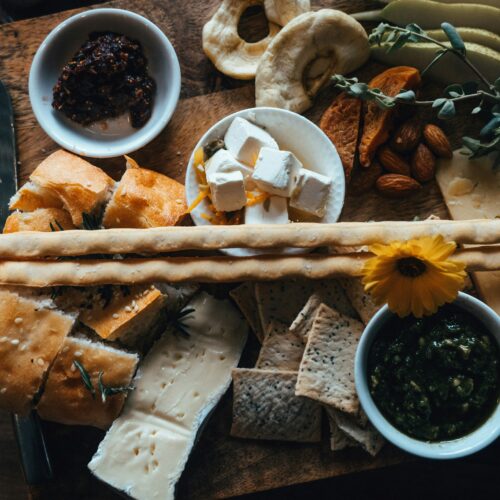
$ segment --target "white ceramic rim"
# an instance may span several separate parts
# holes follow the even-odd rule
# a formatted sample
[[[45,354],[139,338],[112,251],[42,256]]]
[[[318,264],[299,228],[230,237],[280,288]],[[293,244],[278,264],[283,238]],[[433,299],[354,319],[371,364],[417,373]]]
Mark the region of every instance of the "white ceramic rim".
[[[191,154],[186,171],[185,178],[186,196],[192,191],[192,182],[195,182],[192,174],[194,157],[195,151],[209,142],[209,138],[216,129],[231,121],[235,118],[242,115],[247,118],[247,114],[263,111],[270,111],[292,116],[302,122],[308,127],[313,126],[318,136],[332,146],[334,154],[338,156],[339,164],[342,165],[336,149],[324,132],[313,122],[305,117],[297,113],[279,108],[269,107],[255,107],[240,110],[224,117],[209,128],[198,141]],[[219,250],[227,255],[237,257],[243,257],[267,254],[282,253],[293,255],[308,253],[312,249],[298,248],[288,248],[276,250],[267,250],[231,248]],[[341,182],[337,196],[339,201],[335,206],[335,211],[328,222],[331,223],[337,222],[340,216],[344,205],[345,197],[345,178],[343,169],[342,168]],[[191,217],[195,225],[209,225],[209,223],[200,218],[196,211],[192,211]],[[188,205],[194,200],[187,200]]]
[[[397,429],[385,418],[376,405],[369,391],[366,368],[368,355],[372,344],[379,330],[386,321],[394,315],[385,304],[375,315],[366,327],[361,337],[355,356],[355,383],[359,399],[363,409],[371,422],[386,439],[398,447],[408,452],[421,457],[435,459],[450,459],[463,457],[479,451],[500,437],[500,402],[492,414],[481,426],[471,433],[454,440],[433,443],[413,439]],[[454,304],[468,311],[484,324],[494,337],[500,348],[500,316],[483,302],[467,294],[460,292]]]
[[[167,36],[153,22],[138,14],[127,10],[114,8],[99,8],[85,11],[70,17],[54,28],[41,43],[33,59],[29,74],[29,93],[32,110],[40,126],[51,139],[65,149],[79,155],[98,158],[107,158],[121,156],[138,150],[153,140],[165,127],[174,113],[180,96],[181,84],[181,74],[179,61],[174,48]],[[103,14],[112,14],[121,15],[129,18],[144,25],[153,32],[160,42],[164,44],[171,58],[173,71],[170,78],[170,88],[169,92],[173,98],[170,105],[166,106],[156,123],[147,133],[141,133],[141,129],[130,136],[126,150],[123,146],[117,147],[107,146],[107,152],[96,154],[83,148],[54,132],[50,128],[45,126],[45,120],[43,111],[33,100],[34,87],[37,83],[42,57],[48,46],[58,37],[61,32],[66,30],[74,23],[85,17],[90,18]]]

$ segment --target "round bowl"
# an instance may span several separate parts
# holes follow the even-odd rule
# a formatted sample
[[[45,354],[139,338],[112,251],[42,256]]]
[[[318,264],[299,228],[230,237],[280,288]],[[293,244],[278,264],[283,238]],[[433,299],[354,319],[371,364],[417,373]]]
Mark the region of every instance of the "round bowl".
[[[179,63],[174,49],[167,37],[158,27],[144,17],[126,10],[103,8],[88,11],[72,16],[57,26],[43,41],[33,59],[29,77],[29,95],[33,111],[40,125],[49,136],[62,147],[77,154],[92,157],[113,157],[129,153],[142,147],[156,137],[166,125],[173,114],[179,98],[181,80]],[[151,117],[142,128],[135,129],[130,126],[126,117],[107,120],[104,127],[102,122],[86,126],[74,122],[52,108],[52,91],[64,66],[87,39],[89,34],[95,31],[110,31],[122,34],[139,41],[148,60],[148,72],[156,83],[156,90]]]
[[[384,324],[395,315],[384,305],[369,322],[360,339],[355,358],[355,383],[360,402],[366,414],[371,422],[384,437],[398,447],[417,456],[434,459],[451,459],[467,456],[480,450],[488,445],[500,436],[500,403],[490,416],[479,428],[464,436],[453,440],[437,442],[427,442],[414,439],[401,432],[388,421],[379,410],[370,393],[367,378],[367,360],[373,342]],[[465,293],[460,293],[453,304],[476,316],[494,337],[500,348],[500,316],[483,302]]]
[[[200,138],[191,155],[187,168],[185,181],[187,204],[191,204],[199,193],[199,186],[193,166],[194,152],[199,148],[215,140],[223,138],[229,126],[236,117],[244,118],[268,131],[278,143],[281,149],[293,152],[306,168],[332,178],[332,188],[327,202],[325,216],[318,221],[325,223],[333,223],[338,220],[344,203],[345,191],[345,179],[341,160],[334,145],[321,129],[308,119],[296,113],[282,109],[266,107],[259,107],[242,110],[227,116],[215,124]],[[208,221],[201,216],[202,212],[209,213],[207,200],[203,200],[191,213],[191,217],[196,225],[211,225]],[[222,249],[225,254],[238,257],[257,255],[265,253],[276,253],[270,250],[264,250],[241,249]],[[290,254],[305,253],[305,249],[287,248],[277,252]]]

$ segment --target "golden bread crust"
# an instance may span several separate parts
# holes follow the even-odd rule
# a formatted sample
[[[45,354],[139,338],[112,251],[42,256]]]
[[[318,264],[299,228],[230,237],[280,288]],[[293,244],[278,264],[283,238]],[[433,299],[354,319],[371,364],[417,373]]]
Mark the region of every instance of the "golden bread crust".
[[[27,231],[52,232],[51,225],[56,231],[60,230],[59,224],[64,230],[75,229],[70,215],[66,210],[58,208],[41,208],[33,211],[24,213],[17,211],[10,214],[5,223],[3,233],[9,233]]]
[[[61,347],[64,340],[73,327],[74,318],[61,312],[45,308],[38,301],[20,297],[18,294],[1,289],[0,295],[0,408],[20,414],[26,414],[30,410],[33,400],[43,383],[45,375]]]
[[[142,228],[166,226],[173,226],[185,215],[187,208],[185,200],[185,189],[182,184],[158,172],[142,168],[129,168],[124,174],[107,207],[104,215],[103,224],[104,228]]]

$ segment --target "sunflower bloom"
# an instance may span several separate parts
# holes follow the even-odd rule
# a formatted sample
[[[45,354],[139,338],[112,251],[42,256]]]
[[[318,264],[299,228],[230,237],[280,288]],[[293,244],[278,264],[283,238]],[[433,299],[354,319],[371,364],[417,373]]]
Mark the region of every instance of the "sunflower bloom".
[[[442,236],[416,238],[405,242],[394,242],[387,245],[375,244],[371,246],[370,251],[376,255],[366,261],[363,270],[363,283],[366,291],[371,294],[377,304],[387,303],[390,310],[402,317],[411,314],[418,318],[435,313],[439,307],[445,303],[452,302],[457,296],[458,292],[463,286],[466,274],[464,264],[447,260],[455,251],[457,245],[453,242],[444,242]]]

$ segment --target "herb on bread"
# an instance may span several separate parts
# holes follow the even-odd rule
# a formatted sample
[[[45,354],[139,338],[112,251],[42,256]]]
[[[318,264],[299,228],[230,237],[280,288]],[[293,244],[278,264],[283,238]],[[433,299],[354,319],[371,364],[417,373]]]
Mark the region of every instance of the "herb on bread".
[[[96,230],[101,229],[101,228],[98,217],[94,215],[84,212],[82,214],[83,223],[82,221],[82,226],[84,230]]]
[[[114,387],[105,385],[103,381],[103,372],[101,371],[98,376],[98,387],[101,394],[102,403],[106,403],[107,397],[123,393],[127,393],[136,388],[132,385],[126,386],[122,386]]]
[[[82,380],[86,388],[91,394],[93,399],[95,399],[95,389],[93,385],[89,374],[82,364],[78,361],[74,359],[73,363],[75,367],[79,370]]]
[[[176,313],[173,317],[171,321],[171,325],[174,329],[174,331],[179,333],[186,338],[190,337],[188,326],[184,322],[185,318],[195,312],[195,308],[184,308]]]

